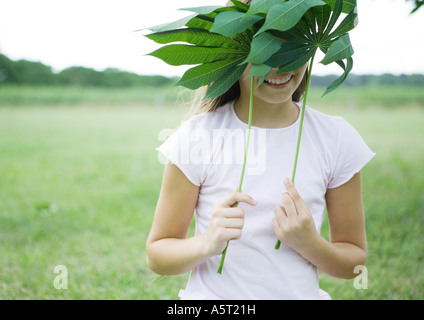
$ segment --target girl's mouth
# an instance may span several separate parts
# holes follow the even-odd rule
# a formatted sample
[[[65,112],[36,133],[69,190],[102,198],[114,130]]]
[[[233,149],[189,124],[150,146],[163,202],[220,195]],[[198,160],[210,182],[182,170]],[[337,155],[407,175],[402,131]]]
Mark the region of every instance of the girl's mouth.
[[[264,83],[268,86],[273,88],[280,89],[286,87],[291,81],[293,77],[293,75],[287,75],[289,76],[281,77],[269,78],[265,79]]]

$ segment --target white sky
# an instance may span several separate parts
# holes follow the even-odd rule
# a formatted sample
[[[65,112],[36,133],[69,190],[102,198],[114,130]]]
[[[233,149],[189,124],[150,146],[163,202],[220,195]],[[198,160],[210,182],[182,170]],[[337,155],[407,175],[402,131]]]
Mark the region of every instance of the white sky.
[[[56,72],[71,66],[83,66],[101,70],[110,67],[141,74],[162,74],[168,76],[180,76],[188,67],[171,67],[158,59],[144,55],[160,47],[152,41],[133,31],[178,19],[190,13],[178,11],[179,8],[212,5],[224,5],[227,0],[118,0],[0,0],[0,52],[14,60],[23,59],[41,62],[52,67]],[[406,73],[424,73],[424,8],[409,16],[413,5],[402,0],[358,0],[359,26],[350,33],[355,52],[353,72],[357,74]],[[340,73],[340,67],[315,65],[314,74]]]

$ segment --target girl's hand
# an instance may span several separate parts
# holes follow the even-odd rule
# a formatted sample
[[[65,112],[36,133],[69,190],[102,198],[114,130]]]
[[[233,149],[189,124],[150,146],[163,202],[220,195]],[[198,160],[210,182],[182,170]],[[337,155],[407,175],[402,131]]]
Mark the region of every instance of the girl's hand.
[[[237,191],[237,187],[234,191],[216,203],[213,209],[208,230],[206,233],[206,238],[208,250],[211,255],[218,255],[222,253],[226,247],[228,241],[240,239],[242,233],[242,229],[244,225],[244,209],[233,206],[237,203],[243,202],[253,206],[254,206],[258,203],[253,198],[248,195],[238,192]]]
[[[273,225],[275,234],[281,242],[291,247],[298,252],[310,245],[316,239],[317,233],[312,215],[309,208],[300,196],[294,185],[289,179],[285,179],[284,182],[287,192],[282,194],[282,200],[283,206],[279,206],[274,209],[275,216],[273,219]]]

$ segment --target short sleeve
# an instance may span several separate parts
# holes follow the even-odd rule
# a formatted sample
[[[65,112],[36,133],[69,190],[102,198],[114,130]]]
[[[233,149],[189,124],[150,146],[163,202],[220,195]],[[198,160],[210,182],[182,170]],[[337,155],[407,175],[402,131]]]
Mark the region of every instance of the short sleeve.
[[[205,130],[199,130],[196,126],[194,122],[190,120],[183,122],[181,126],[168,137],[163,144],[159,146],[156,150],[163,154],[165,158],[178,167],[192,184],[199,186],[203,183],[204,179],[206,158],[208,154],[205,154],[203,146],[205,145]]]
[[[335,188],[340,186],[347,182],[367,164],[375,155],[375,154],[368,146],[355,128],[346,121],[340,118],[340,122],[337,153],[335,156],[335,160],[328,186],[328,188]]]

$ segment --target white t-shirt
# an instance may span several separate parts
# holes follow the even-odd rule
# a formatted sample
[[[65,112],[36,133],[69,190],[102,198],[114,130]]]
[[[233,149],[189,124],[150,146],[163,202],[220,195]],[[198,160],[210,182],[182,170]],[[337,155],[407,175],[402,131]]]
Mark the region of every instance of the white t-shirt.
[[[275,207],[281,205],[281,195],[286,192],[283,182],[284,177],[291,178],[293,169],[300,119],[300,115],[295,123],[286,128],[268,129],[252,126],[246,170],[241,191],[251,196],[259,203],[254,207],[240,202],[239,207],[245,209],[245,221],[241,239],[229,243],[222,274],[217,273],[221,257],[217,254],[192,270],[186,289],[180,292],[181,299],[317,299],[330,298],[319,287],[316,267],[310,263],[288,246],[282,244],[279,250],[273,249],[277,240],[272,224]],[[211,212],[215,203],[238,187],[243,163],[247,125],[239,119],[234,110],[234,103],[230,102],[213,112],[196,115],[185,122],[157,149],[170,161],[176,165],[194,185],[201,186],[196,211],[196,234],[205,233],[208,229]],[[326,190],[343,185],[348,181],[375,155],[352,126],[340,117],[329,116],[307,107],[305,113],[304,123],[295,183],[297,190],[311,210],[317,231],[320,231],[324,215]]]

